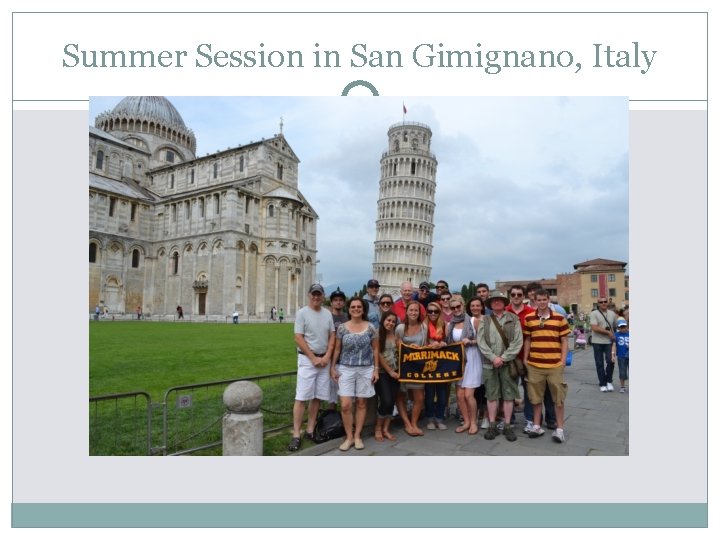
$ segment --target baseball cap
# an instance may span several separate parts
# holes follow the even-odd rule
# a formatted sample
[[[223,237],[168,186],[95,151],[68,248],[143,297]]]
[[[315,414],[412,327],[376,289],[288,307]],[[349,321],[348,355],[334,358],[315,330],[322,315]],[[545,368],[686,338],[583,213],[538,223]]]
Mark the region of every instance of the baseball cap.
[[[346,297],[345,293],[339,290],[336,290],[332,292],[330,296],[330,300],[333,300],[334,298],[341,297],[344,301],[346,298]]]
[[[626,320],[622,319],[618,321],[617,326],[620,327],[628,326],[628,324]]]
[[[419,289],[421,289],[430,290],[430,286],[428,282],[422,282],[421,284],[420,282]]]
[[[315,292],[319,292],[324,295],[325,294],[324,289],[321,285],[316,283],[311,285],[308,292],[311,294],[311,293]]]
[[[375,287],[379,287],[380,285],[378,281],[374,279],[370,279],[367,283],[367,288]]]

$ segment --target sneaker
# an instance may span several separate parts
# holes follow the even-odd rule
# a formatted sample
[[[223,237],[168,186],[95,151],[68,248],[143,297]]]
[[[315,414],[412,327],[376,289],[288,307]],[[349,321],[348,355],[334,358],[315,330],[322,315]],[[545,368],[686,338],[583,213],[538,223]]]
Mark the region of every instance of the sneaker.
[[[601,386],[600,389],[601,392],[608,392],[608,390],[607,386]]]
[[[623,386],[621,387],[620,387],[619,391],[620,393],[624,393],[626,392],[626,388]]]
[[[436,424],[437,430],[447,430],[447,425],[440,421],[436,422]]]
[[[523,431],[525,434],[529,434],[533,429],[533,422],[531,421],[527,421],[525,428],[524,427]]]
[[[316,443],[314,433],[308,432],[306,431],[303,436],[303,439],[306,440]]]
[[[500,420],[502,421],[497,422],[497,426],[496,426],[498,431],[502,431],[504,429],[505,425],[505,424],[504,420]]]
[[[488,429],[486,433],[484,434],[484,438],[487,440],[491,440],[495,439],[498,434],[499,436],[499,431],[495,425],[491,424]]]
[[[553,430],[557,428],[557,422],[551,421],[546,421],[546,426],[549,430]]]
[[[517,440],[517,436],[514,432],[514,430],[510,425],[506,425],[504,429],[503,430],[503,434],[506,438],[508,441],[512,442]]]
[[[612,383],[608,382],[607,385],[607,391],[610,392],[614,391],[614,385],[613,387]]]
[[[540,425],[534,425],[528,433],[529,438],[537,438],[542,436],[545,432],[546,431],[539,426]]]
[[[428,430],[435,430],[436,428],[435,422],[432,420],[427,423],[426,428]]]
[[[487,429],[490,427],[490,423],[487,417],[484,417],[481,423],[480,428],[483,429]]]
[[[552,439],[554,442],[561,443],[565,442],[564,430],[560,429],[556,429],[553,433],[552,435]]]

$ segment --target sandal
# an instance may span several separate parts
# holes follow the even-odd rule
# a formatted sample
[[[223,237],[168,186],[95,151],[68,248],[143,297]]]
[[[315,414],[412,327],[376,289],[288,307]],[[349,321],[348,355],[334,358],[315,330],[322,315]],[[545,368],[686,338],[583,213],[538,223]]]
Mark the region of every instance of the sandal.
[[[388,431],[386,431],[382,433],[386,439],[390,441],[394,441],[398,439]]]
[[[381,442],[384,440],[382,431],[381,430],[377,430],[375,431],[375,435],[374,437],[376,441]]]
[[[470,426],[468,433],[470,435],[476,435],[479,431],[479,429],[477,425],[473,425],[475,426]]]
[[[462,433],[466,431],[470,428],[470,426],[460,425],[462,426],[458,426],[455,430],[456,433]]]
[[[301,446],[301,439],[298,437],[293,437],[290,442],[288,446],[288,451],[293,452],[295,452],[299,450]]]

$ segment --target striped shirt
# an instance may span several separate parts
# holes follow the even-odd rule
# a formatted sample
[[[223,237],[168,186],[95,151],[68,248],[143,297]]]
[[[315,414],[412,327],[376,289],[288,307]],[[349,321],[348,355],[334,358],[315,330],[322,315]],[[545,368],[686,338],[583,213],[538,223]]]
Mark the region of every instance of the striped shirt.
[[[549,318],[541,319],[536,312],[527,315],[525,319],[525,328],[522,334],[530,339],[530,351],[527,364],[540,368],[552,368],[564,365],[564,359],[562,355],[561,338],[568,335],[570,331],[567,321],[562,315],[551,310]]]

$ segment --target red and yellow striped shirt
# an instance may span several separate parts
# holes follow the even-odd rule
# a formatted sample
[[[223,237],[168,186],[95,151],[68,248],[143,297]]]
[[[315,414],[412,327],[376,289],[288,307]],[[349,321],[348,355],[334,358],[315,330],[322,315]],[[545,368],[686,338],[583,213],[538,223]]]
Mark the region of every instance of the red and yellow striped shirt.
[[[563,316],[551,310],[549,318],[541,319],[536,312],[529,314],[525,317],[525,328],[522,334],[530,339],[530,351],[528,359],[528,364],[541,368],[551,368],[563,366],[565,360],[562,356],[561,338],[568,335],[570,331],[567,321]]]

